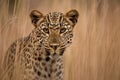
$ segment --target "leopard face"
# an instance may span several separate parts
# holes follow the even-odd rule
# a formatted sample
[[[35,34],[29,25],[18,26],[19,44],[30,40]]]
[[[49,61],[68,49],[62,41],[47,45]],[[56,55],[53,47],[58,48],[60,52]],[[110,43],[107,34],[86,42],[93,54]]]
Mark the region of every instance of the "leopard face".
[[[44,16],[43,14],[36,10],[33,10],[30,15],[32,23],[35,27],[36,29],[34,30],[37,30],[36,36],[39,40],[40,38],[40,40],[42,44],[45,48],[45,49],[49,50],[51,54],[59,54],[61,55],[65,49],[67,47],[72,43],[73,31],[74,27],[77,22],[77,20],[79,15],[77,11],[76,10],[72,10],[68,12],[64,15],[63,13],[57,12],[52,12]]]

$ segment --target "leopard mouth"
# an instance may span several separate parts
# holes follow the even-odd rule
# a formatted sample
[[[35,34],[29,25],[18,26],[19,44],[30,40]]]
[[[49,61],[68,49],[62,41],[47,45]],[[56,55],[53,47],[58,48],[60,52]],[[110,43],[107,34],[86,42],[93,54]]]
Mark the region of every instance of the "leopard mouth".
[[[54,55],[52,56],[59,55],[63,55],[63,54],[65,50],[65,48],[56,48],[58,49],[50,48],[45,48],[46,54],[47,55]]]

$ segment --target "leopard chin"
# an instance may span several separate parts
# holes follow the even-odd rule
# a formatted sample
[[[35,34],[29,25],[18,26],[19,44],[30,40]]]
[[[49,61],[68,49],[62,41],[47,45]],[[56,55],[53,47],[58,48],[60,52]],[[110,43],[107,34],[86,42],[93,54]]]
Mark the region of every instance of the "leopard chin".
[[[65,48],[57,48],[56,50],[51,48],[51,49],[46,48],[45,51],[47,56],[48,55],[53,55],[51,56],[59,55],[63,55],[63,54],[65,50]]]

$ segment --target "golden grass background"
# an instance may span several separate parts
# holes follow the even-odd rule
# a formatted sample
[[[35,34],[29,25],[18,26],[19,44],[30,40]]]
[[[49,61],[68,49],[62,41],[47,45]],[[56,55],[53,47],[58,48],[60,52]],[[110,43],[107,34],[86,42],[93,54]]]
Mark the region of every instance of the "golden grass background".
[[[57,11],[65,13],[71,9],[75,9],[79,11],[80,17],[79,15],[79,20],[77,24],[74,29],[74,33],[73,44],[68,48],[67,49],[64,56],[65,65],[65,69],[64,80],[120,80],[120,0],[0,0],[0,68],[2,67],[3,59],[3,58],[8,47],[13,41],[21,37],[28,35],[34,27],[31,23],[29,16],[30,12],[34,9],[38,10],[44,14],[47,14],[48,12]]]

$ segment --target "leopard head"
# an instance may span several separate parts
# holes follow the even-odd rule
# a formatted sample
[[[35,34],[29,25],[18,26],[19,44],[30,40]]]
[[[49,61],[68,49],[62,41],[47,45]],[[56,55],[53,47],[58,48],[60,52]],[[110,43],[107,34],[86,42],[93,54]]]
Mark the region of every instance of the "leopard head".
[[[52,12],[46,15],[44,15],[40,12],[36,10],[33,10],[30,15],[31,20],[33,25],[35,26],[35,30],[37,30],[36,36],[39,40],[40,38],[40,40],[42,44],[45,48],[48,51],[52,54],[57,54],[62,55],[66,47],[70,45],[72,43],[73,31],[74,27],[77,22],[79,15],[78,11],[76,10],[71,10],[65,14],[58,12]]]

